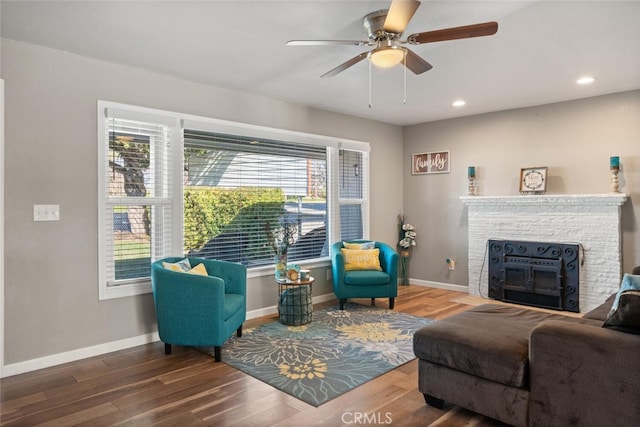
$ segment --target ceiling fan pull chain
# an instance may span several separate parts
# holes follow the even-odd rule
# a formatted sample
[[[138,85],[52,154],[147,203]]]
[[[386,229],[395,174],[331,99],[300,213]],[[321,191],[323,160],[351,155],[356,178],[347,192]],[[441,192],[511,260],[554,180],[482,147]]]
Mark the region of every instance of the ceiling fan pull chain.
[[[407,69],[406,64],[407,54],[405,50],[403,58],[404,64],[403,70],[404,76],[404,83],[403,92],[404,90],[403,97],[403,105],[406,105],[407,101],[407,89],[406,91],[407,85]]]
[[[372,67],[370,59],[368,62],[369,64],[368,69],[369,67],[369,88],[368,86],[369,94],[369,102],[368,107],[371,108],[372,108]]]

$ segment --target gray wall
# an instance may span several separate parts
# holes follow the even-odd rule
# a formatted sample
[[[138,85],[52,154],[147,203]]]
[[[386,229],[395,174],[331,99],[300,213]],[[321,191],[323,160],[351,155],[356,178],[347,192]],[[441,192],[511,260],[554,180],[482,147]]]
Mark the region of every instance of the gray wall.
[[[395,244],[395,219],[402,203],[402,131],[399,127],[294,105],[267,98],[194,83],[155,73],[95,60],[55,50],[4,40],[1,46],[1,74],[5,81],[5,320],[5,365],[155,332],[155,315],[151,295],[146,295],[102,301],[98,301],[97,146],[96,104],[99,99],[272,127],[365,141],[371,143],[371,238]],[[270,277],[249,280],[249,311],[276,304],[276,286]],[[33,222],[32,204],[60,204],[61,218],[60,222]],[[323,270],[313,272],[317,277],[313,295],[332,293]]]
[[[100,99],[285,129],[371,142],[371,238],[396,244],[396,216],[402,209],[417,229],[419,240],[411,265],[411,277],[421,280],[467,285],[466,213],[457,197],[466,194],[466,166],[476,165],[481,195],[517,194],[519,168],[536,165],[549,166],[549,193],[603,193],[609,191],[608,156],[621,155],[625,190],[633,199],[623,207],[623,251],[625,272],[640,263],[639,203],[640,179],[640,91],[564,103],[424,124],[404,128],[299,106],[271,99],[194,83],[155,73],[94,60],[59,51],[3,40],[1,47],[1,77],[5,79],[5,363],[10,364],[155,332],[154,309],[150,295],[99,301],[97,278],[97,146],[96,101]],[[410,176],[410,153],[451,150],[451,174]],[[249,311],[275,305],[276,290],[270,276],[249,281]],[[32,205],[37,204],[61,204],[61,222],[32,222]],[[314,296],[332,292],[322,270],[313,271],[317,279]],[[444,259],[457,260],[456,270],[448,273]]]
[[[404,129],[404,209],[409,221],[415,225],[418,233],[418,244],[411,262],[411,277],[422,280],[467,286],[468,282],[467,259],[467,212],[458,197],[467,194],[467,166],[475,166],[480,195],[518,195],[520,167],[548,166],[548,194],[594,194],[610,192],[609,156],[619,155],[621,163],[621,191],[629,194],[631,198],[622,208],[623,256],[623,271],[630,272],[635,265],[640,265],[640,234],[638,230],[640,219],[640,90],[575,101],[448,120],[411,126]],[[451,173],[436,175],[410,175],[411,153],[450,150]],[[455,271],[447,271],[446,257],[457,261]]]

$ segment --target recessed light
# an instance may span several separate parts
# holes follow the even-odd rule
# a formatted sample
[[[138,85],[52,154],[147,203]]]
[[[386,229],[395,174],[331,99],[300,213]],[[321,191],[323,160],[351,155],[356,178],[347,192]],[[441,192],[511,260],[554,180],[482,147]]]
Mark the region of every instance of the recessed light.
[[[466,105],[466,102],[463,100],[457,100],[452,103],[452,106],[457,107],[461,107]]]
[[[585,76],[580,78],[575,82],[580,85],[585,85],[590,84],[594,82],[595,78],[590,76]]]

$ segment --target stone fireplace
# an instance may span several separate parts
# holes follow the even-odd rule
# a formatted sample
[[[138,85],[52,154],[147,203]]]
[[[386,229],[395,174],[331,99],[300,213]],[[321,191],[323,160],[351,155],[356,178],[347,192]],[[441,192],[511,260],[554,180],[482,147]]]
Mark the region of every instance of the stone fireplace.
[[[584,313],[598,306],[610,295],[618,289],[621,277],[621,207],[628,195],[618,193],[589,195],[538,195],[516,196],[465,196],[460,198],[468,208],[468,249],[469,295],[489,297],[488,250],[488,240],[510,240],[540,242],[550,242],[580,246],[579,293],[579,310]]]

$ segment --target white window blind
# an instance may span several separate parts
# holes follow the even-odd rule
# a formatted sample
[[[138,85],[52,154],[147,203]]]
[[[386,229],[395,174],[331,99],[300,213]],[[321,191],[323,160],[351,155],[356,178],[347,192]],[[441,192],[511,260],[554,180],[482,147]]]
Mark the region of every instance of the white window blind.
[[[369,192],[368,185],[369,179],[368,152],[343,149],[339,151],[339,175],[338,180],[340,236],[341,240],[362,239],[369,239]]]
[[[195,256],[239,262],[251,267],[274,263],[274,253],[268,238],[267,228],[275,231],[285,224],[294,231],[287,253],[289,262],[307,260],[327,256],[327,180],[326,167],[327,150],[325,146],[187,129],[184,133],[184,235],[185,253]]]
[[[101,206],[100,261],[101,298],[108,298],[110,292],[116,296],[139,293],[149,289],[150,267],[152,261],[169,253],[172,242],[172,214],[173,210],[172,157],[169,152],[171,127],[163,123],[155,123],[125,118],[106,116],[104,120],[103,137],[101,141],[101,163],[102,177]]]

